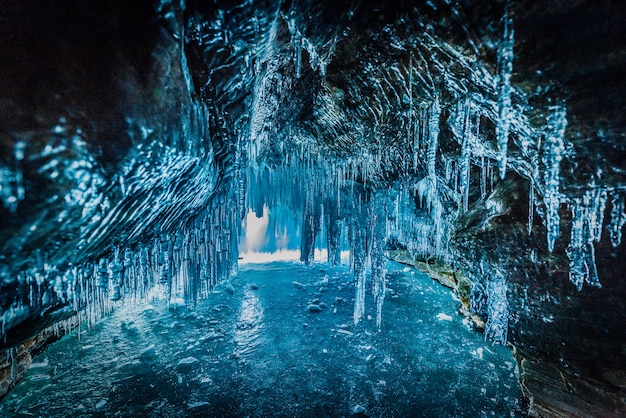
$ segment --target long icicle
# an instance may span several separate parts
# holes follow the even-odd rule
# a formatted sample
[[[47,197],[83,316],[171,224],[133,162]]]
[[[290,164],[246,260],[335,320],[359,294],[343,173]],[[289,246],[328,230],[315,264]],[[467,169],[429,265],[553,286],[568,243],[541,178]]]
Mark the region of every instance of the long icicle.
[[[496,126],[496,132],[499,155],[499,166],[500,178],[504,179],[506,175],[506,171],[509,134],[511,122],[511,79],[513,64],[514,50],[514,38],[512,5],[509,1],[505,8],[505,13],[503,19],[504,25],[503,36],[498,49],[498,58],[497,62],[498,68],[498,120]]]
[[[550,108],[551,113],[548,117],[548,123],[545,143],[543,148],[542,161],[545,167],[544,178],[544,184],[545,190],[544,201],[546,208],[545,220],[547,229],[547,234],[548,248],[549,252],[553,252],[555,243],[560,234],[560,223],[559,208],[561,199],[559,187],[560,183],[560,163],[562,159],[564,150],[564,136],[567,123],[565,106],[554,106]]]

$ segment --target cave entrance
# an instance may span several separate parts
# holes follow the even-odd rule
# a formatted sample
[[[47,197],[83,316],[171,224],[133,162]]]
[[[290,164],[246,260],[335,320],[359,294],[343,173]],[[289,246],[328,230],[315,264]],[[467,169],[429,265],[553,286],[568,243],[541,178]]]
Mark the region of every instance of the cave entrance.
[[[242,227],[242,232],[239,242],[239,265],[254,263],[264,263],[276,261],[293,261],[302,260],[302,216],[289,209],[287,213],[282,213],[279,207],[270,209],[264,204],[261,213],[256,213],[252,208],[248,209]],[[320,223],[319,232],[315,235],[313,247],[314,254],[313,259],[318,262],[328,263],[327,230],[325,223]],[[345,239],[341,242],[339,261],[343,264],[348,264],[350,254],[348,244]]]

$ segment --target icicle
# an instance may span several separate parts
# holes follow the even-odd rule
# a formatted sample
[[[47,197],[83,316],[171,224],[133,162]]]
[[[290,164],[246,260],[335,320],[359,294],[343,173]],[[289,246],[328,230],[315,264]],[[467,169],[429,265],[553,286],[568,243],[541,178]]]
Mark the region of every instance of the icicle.
[[[445,161],[444,166],[444,176],[447,184],[449,184],[452,179],[453,164],[453,160],[451,159],[445,158],[444,161]]]
[[[589,212],[590,238],[596,242],[600,242],[602,232],[602,228],[604,220],[604,213],[606,208],[607,194],[606,190],[602,189],[597,189],[590,193],[591,205]]]
[[[119,248],[117,248],[115,252],[115,256],[112,262],[109,267],[112,273],[111,277],[113,284],[113,295],[111,296],[111,300],[114,301],[121,299],[121,286],[123,282],[123,276],[124,268],[120,261],[119,256]]]
[[[409,110],[407,131],[407,143],[413,146],[413,153],[416,154],[415,141],[415,135],[414,137],[415,129],[414,107],[413,98],[413,53],[411,53],[408,71],[409,73],[409,84],[408,88],[409,100]]]
[[[305,210],[303,216],[303,221],[301,233],[301,261],[308,265],[314,261],[315,245],[316,236],[320,232],[321,224],[320,222],[321,218],[319,207],[313,202],[310,201],[314,199],[313,192],[309,191],[307,194],[307,201],[305,205]]]
[[[185,82],[186,87],[189,94],[193,94],[194,91],[192,77],[188,65],[185,50],[185,39],[186,37],[184,31],[184,26],[186,25],[181,25],[182,31],[180,35],[180,50],[181,54],[180,59],[181,71],[183,75]]]
[[[354,325],[358,324],[364,315],[365,311],[366,279],[366,265],[368,257],[368,251],[371,247],[368,243],[368,231],[364,229],[361,221],[355,217],[351,226],[351,265],[354,273],[355,293],[355,298],[353,315]]]
[[[359,262],[355,262],[355,269],[354,273],[355,281],[355,298],[353,316],[353,321],[356,326],[360,321],[364,315],[365,309],[365,297],[366,273],[364,265],[356,265],[360,264],[360,260]]]
[[[584,283],[596,287],[601,287],[597,271],[595,260],[595,251],[593,243],[596,238],[592,231],[597,221],[597,214],[592,214],[597,210],[597,206],[594,197],[599,191],[587,191],[582,199],[575,199],[572,208],[572,221],[570,243],[566,251],[566,253],[570,261],[570,269],[569,276],[570,280],[580,292]]]
[[[485,196],[487,192],[486,189],[487,189],[486,185],[487,181],[487,172],[486,159],[484,155],[484,154],[481,155],[480,164],[481,172],[480,181],[481,197]]]
[[[548,117],[548,122],[545,142],[543,147],[542,160],[545,167],[544,176],[544,184],[545,190],[544,201],[546,208],[545,220],[547,229],[547,234],[548,248],[549,252],[553,252],[555,242],[560,234],[560,219],[558,211],[560,204],[560,194],[559,190],[560,178],[560,163],[563,157],[564,148],[564,136],[567,123],[565,106],[554,106],[550,108],[551,113]]]
[[[496,132],[499,155],[499,164],[500,178],[504,179],[506,175],[506,171],[509,135],[511,120],[511,77],[513,65],[514,51],[514,38],[512,4],[507,2],[503,19],[504,24],[503,37],[501,41],[497,52],[498,56],[498,120],[496,126]]]
[[[573,217],[571,227],[570,244],[566,251],[567,255],[570,260],[570,267],[569,278],[579,291],[582,289],[585,278],[588,273],[588,269],[581,254],[583,252],[582,248],[584,244],[583,232],[584,224],[583,213],[578,200],[572,209],[572,213]]]
[[[462,139],[461,137],[462,145],[461,154],[459,164],[460,190],[462,198],[462,207],[465,212],[468,208],[470,183],[471,165],[470,161],[472,152],[471,147],[472,139],[471,141],[472,132],[470,108],[470,103],[467,99],[463,106],[463,122]]]
[[[422,203],[428,210],[435,224],[437,224],[441,217],[443,209],[435,184],[428,178],[423,178],[417,185],[417,191]]]
[[[427,117],[426,110],[420,106],[418,114],[415,119],[414,126],[414,136],[413,134],[414,141],[413,148],[414,170],[418,170],[417,169],[419,162],[419,152],[421,147],[423,143],[426,139],[425,130],[427,123],[424,123]]]
[[[97,286],[105,291],[108,287],[108,282],[109,278],[108,271],[107,260],[104,258],[100,259],[97,271]]]
[[[507,295],[507,283],[503,276],[498,272],[494,272],[495,276],[487,284],[487,307],[488,319],[485,328],[485,338],[502,345],[506,345],[508,332],[509,310]]]
[[[625,205],[623,196],[615,192],[612,196],[611,203],[612,207],[610,215],[610,222],[607,228],[609,231],[611,243],[614,249],[621,245],[622,235],[622,228],[626,221]]]
[[[528,218],[528,234],[531,235],[534,221],[534,182],[531,177],[529,191],[529,195]]]
[[[298,32],[298,35],[295,40],[294,43],[294,47],[296,51],[296,71],[295,76],[298,80],[301,76],[302,58],[302,49],[301,38]]]
[[[338,216],[338,207],[329,202],[325,212],[327,231],[327,240],[328,262],[331,266],[336,266],[340,264],[341,260],[341,248],[340,243],[342,228],[342,222]]]
[[[376,324],[379,329],[382,322],[382,310],[384,303],[386,288],[386,276],[387,272],[385,268],[386,259],[384,251],[386,240],[386,218],[380,215],[373,215],[371,221],[373,224],[373,243],[371,253],[371,271],[373,286],[373,294],[376,305]]]
[[[436,159],[438,147],[439,134],[440,130],[439,126],[439,122],[441,110],[438,96],[435,96],[429,112],[429,118],[428,129],[429,139],[427,155],[427,168],[428,176],[436,186]]]

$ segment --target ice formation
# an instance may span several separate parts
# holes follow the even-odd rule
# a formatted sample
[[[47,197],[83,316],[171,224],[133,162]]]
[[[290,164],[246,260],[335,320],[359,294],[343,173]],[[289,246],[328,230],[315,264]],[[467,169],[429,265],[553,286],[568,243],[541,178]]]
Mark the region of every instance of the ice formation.
[[[607,198],[607,190],[599,189],[594,189],[585,192],[582,198],[576,198],[573,203],[572,208],[573,219],[571,233],[570,243],[566,251],[568,257],[570,261],[569,279],[580,291],[585,283],[591,286],[601,287],[596,265],[594,242],[600,242]]]
[[[389,62],[366,61],[352,63],[352,85],[330,71],[337,45],[349,28],[340,28],[323,40],[294,13],[276,7],[258,16],[227,15],[218,9],[208,24],[176,2],[163,1],[157,8],[161,19],[170,25],[176,41],[171,73],[179,74],[185,101],[175,128],[151,125],[147,116],[126,119],[133,142],[119,175],[108,180],[89,152],[82,129],[60,120],[50,131],[33,133],[46,141],[41,150],[16,139],[11,166],[0,166],[0,201],[13,213],[25,196],[21,164],[46,159],[39,172],[48,179],[67,178],[73,187],[62,197],[67,207],[59,214],[59,224],[80,224],[75,238],[43,258],[35,255],[3,280],[25,290],[8,302],[2,316],[3,334],[30,316],[58,309],[74,310],[91,322],[115,305],[158,296],[174,307],[180,298],[191,304],[237,270],[238,244],[244,218],[250,209],[260,216],[266,206],[276,218],[275,229],[290,223],[299,225],[301,262],[314,263],[316,246],[328,249],[328,263],[339,264],[341,251],[350,249],[355,288],[354,321],[358,325],[366,311],[367,289],[372,288],[377,324],[381,326],[385,289],[384,251],[389,241],[399,242],[412,256],[434,257],[450,263],[458,256],[451,242],[456,228],[466,224],[479,202],[485,202],[508,171],[528,181],[528,231],[532,233],[536,208],[546,228],[548,253],[559,251],[563,206],[568,204],[574,216],[567,253],[570,263],[569,278],[580,291],[584,285],[601,286],[595,263],[594,245],[600,241],[609,196],[611,209],[608,230],[613,247],[620,246],[625,218],[623,192],[606,187],[594,188],[573,199],[564,197],[560,166],[566,155],[567,105],[550,105],[544,130],[533,126],[513,99],[525,96],[511,84],[514,40],[512,6],[507,6],[503,19],[503,35],[495,39],[497,62],[490,64],[426,30],[408,41],[390,28],[385,30],[385,44],[396,52]],[[472,309],[487,312],[487,336],[502,345],[507,341],[508,313],[506,280],[496,275],[475,276]],[[297,97],[298,86],[305,81],[315,87],[308,98]],[[205,72],[191,71],[193,60],[207,60]],[[35,223],[19,233],[38,234]],[[67,253],[77,261],[68,263]]]
[[[559,188],[560,182],[560,165],[563,158],[565,129],[567,125],[566,110],[564,106],[552,106],[550,115],[548,117],[545,138],[545,142],[542,155],[542,161],[545,167],[543,178],[545,190],[544,200],[546,208],[546,214],[545,219],[547,230],[548,249],[550,252],[554,251],[555,240],[560,236],[560,220],[559,209],[561,202],[561,196]]]
[[[506,173],[508,146],[511,121],[512,116],[511,111],[511,79],[513,64],[514,53],[513,49],[514,45],[514,36],[512,10],[512,4],[507,3],[503,20],[504,24],[503,35],[498,51],[498,76],[497,80],[498,86],[498,116],[496,128],[497,141],[499,154],[498,159],[500,173],[500,177],[504,180]]]
[[[485,338],[488,338],[495,343],[505,345],[507,340],[509,321],[509,313],[507,293],[507,284],[505,278],[500,274],[496,274],[495,277],[491,277],[488,282],[487,289],[487,304],[488,320],[485,327]]]
[[[617,192],[612,193],[610,219],[610,223],[607,227],[609,231],[612,246],[615,248],[621,245],[622,235],[622,229],[626,221],[626,214],[624,211],[625,207],[624,196]]]

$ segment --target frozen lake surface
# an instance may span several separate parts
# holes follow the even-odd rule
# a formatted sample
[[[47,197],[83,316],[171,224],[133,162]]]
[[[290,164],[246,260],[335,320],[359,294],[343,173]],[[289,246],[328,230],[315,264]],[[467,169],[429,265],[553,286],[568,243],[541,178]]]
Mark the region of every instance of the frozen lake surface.
[[[380,331],[375,324],[375,305],[368,294],[364,321],[355,326],[352,319],[354,294],[353,276],[346,267],[330,268],[323,264],[306,267],[293,261],[243,265],[237,276],[193,307],[168,310],[165,301],[121,307],[90,331],[83,330],[79,341],[76,332],[47,347],[35,360],[22,381],[0,403],[0,415],[8,417],[126,416],[287,417],[444,417],[519,416],[517,371],[509,349],[486,342],[456,312],[458,303],[447,290],[423,274],[389,261],[388,290]]]

